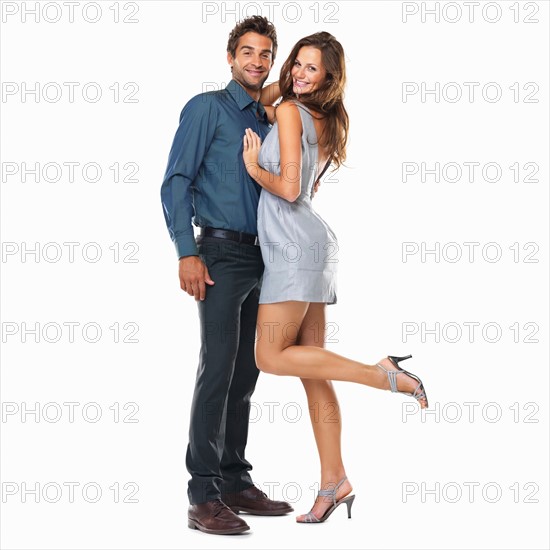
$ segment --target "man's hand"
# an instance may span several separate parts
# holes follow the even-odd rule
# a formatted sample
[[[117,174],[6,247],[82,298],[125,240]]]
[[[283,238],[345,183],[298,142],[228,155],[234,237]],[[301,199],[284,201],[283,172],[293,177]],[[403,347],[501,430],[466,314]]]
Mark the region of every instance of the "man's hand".
[[[194,296],[196,300],[205,300],[206,288],[205,284],[213,285],[214,281],[210,277],[207,267],[198,256],[186,256],[179,259],[179,272],[180,286],[183,291],[187,292],[190,296]]]

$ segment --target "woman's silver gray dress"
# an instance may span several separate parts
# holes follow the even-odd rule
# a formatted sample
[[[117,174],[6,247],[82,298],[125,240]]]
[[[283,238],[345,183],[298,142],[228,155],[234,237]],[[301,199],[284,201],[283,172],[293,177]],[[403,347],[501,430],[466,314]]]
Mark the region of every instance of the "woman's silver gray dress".
[[[274,303],[292,300],[296,301],[336,303],[337,237],[326,222],[314,211],[312,203],[312,192],[318,170],[318,150],[317,137],[311,113],[303,104],[295,102],[300,113],[302,124],[302,149],[301,194],[295,202],[290,202],[262,189],[258,209],[258,234],[265,268],[259,303]],[[280,151],[277,121],[261,145],[258,163],[266,170],[280,175]]]

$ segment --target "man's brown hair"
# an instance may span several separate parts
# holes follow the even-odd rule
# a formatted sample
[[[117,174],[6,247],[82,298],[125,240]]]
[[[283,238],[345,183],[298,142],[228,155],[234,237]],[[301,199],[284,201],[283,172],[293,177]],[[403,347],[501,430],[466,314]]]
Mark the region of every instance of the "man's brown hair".
[[[272,61],[275,60],[277,49],[277,37],[274,25],[266,18],[262,16],[254,15],[239,22],[230,33],[227,45],[227,52],[229,52],[233,58],[236,56],[236,48],[240,37],[249,32],[253,32],[268,37],[272,42]]]

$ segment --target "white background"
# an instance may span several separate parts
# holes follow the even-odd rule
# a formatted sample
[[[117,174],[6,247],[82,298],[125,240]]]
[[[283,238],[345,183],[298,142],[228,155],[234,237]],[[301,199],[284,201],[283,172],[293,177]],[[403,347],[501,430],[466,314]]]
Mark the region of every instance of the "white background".
[[[136,23],[114,23],[113,1],[105,1],[97,23],[85,22],[80,2],[70,23],[68,8],[59,2],[37,22],[32,14],[22,22],[23,3],[4,2],[1,44],[2,109],[2,331],[2,548],[24,549],[329,548],[548,548],[548,2],[519,2],[515,24],[513,2],[480,2],[470,23],[467,6],[454,24],[456,9],[442,1],[439,24],[432,13],[422,23],[421,8],[434,8],[434,2],[340,2],[260,3],[137,2]],[[198,358],[196,303],[179,289],[176,253],[165,226],[160,201],[160,186],[181,109],[194,94],[227,84],[226,40],[237,19],[259,11],[276,23],[280,49],[269,81],[275,80],[286,56],[297,39],[322,29],[333,33],[345,47],[349,75],[346,103],[352,121],[347,166],[324,180],[314,204],[340,238],[338,304],[328,308],[329,323],[338,330],[326,347],[370,364],[389,354],[414,354],[407,367],[424,379],[433,413],[422,417],[410,399],[346,383],[336,383],[342,411],[345,466],[357,496],[351,521],[339,508],[326,523],[314,527],[295,524],[294,516],[264,518],[244,515],[252,530],[243,536],[210,536],[188,529],[185,458],[189,412]],[[309,511],[320,471],[302,386],[297,379],[259,376],[247,453],[255,482],[273,498],[292,501],[297,514]],[[459,163],[465,170],[458,182],[401,178],[402,162]],[[66,171],[57,183],[8,173],[12,166],[80,162],[72,183]],[[456,103],[450,86],[447,97],[413,95],[403,102],[402,82],[428,86],[458,83],[464,95]],[[479,167],[470,183],[463,162],[497,163],[503,171],[499,181],[485,181]],[[21,86],[31,87],[57,82],[64,95],[56,102],[21,94]],[[110,165],[137,162],[137,182],[114,182]],[[110,85],[138,84],[135,103],[114,102]],[[510,165],[538,164],[537,181],[514,181]],[[401,257],[404,242],[445,250],[441,255]],[[113,323],[120,323],[121,339],[131,333],[122,325],[136,323],[138,343],[114,343]],[[104,176],[96,183],[84,180],[80,167],[89,161],[100,164]],[[98,343],[86,342],[81,333],[85,323],[97,323],[103,331]],[[37,244],[55,258],[56,244],[63,254],[56,262],[20,252]],[[98,103],[83,100],[82,87],[97,82],[104,94]],[[484,84],[498,83],[503,97],[493,103],[481,95]],[[97,243],[103,256],[95,263],[81,256],[86,243]],[[81,493],[86,482],[102,489],[101,499],[91,504]],[[112,485],[119,482],[121,501],[136,484],[135,503],[115,502]],[[125,242],[139,245],[134,263],[123,262]],[[68,322],[78,323],[72,343],[66,326],[56,343],[56,328]],[[127,402],[140,406],[133,423],[122,421],[133,409],[121,410]],[[538,86],[534,104],[524,102],[529,81]],[[74,102],[70,102],[66,82],[78,82]],[[471,103],[464,82],[479,82]],[[23,324],[42,330],[22,340]],[[132,13],[131,3],[119,2],[121,18]],[[71,263],[65,242],[79,243]],[[470,262],[465,242],[479,243]],[[114,262],[112,243],[120,243],[120,261]],[[20,414],[39,403],[39,416]],[[120,421],[114,422],[113,403],[120,403]],[[404,322],[419,332],[403,337]],[[77,402],[71,423],[66,402]],[[519,82],[519,102],[508,88]],[[72,500],[66,482],[78,483]],[[403,3],[414,13],[403,22]],[[22,497],[24,486],[41,492]],[[99,406],[103,416],[96,422],[90,421]],[[498,245],[503,256],[490,262]],[[406,487],[419,491],[405,496]]]

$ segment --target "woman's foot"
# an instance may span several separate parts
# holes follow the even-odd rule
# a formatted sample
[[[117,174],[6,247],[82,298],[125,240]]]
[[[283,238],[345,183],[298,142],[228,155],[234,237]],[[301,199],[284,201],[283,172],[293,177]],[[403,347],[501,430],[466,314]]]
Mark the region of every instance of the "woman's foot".
[[[321,519],[329,508],[331,508],[334,504],[333,498],[329,496],[317,496],[314,504],[310,512],[318,519]],[[336,500],[337,502],[352,492],[353,487],[347,478],[338,488],[336,492]],[[322,490],[332,490],[336,487],[338,480],[324,483],[320,486]],[[303,514],[296,517],[296,522],[305,522],[305,517],[308,514]]]
[[[396,371],[400,373],[396,376],[397,388],[399,392],[407,392],[413,394],[419,387],[419,382],[406,373],[397,368],[393,362],[387,357],[377,363],[389,371]],[[388,390],[390,389],[390,382],[387,374],[381,369],[377,368],[381,382],[381,388]],[[417,400],[422,408],[427,408],[428,404],[427,399],[425,395]]]

